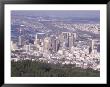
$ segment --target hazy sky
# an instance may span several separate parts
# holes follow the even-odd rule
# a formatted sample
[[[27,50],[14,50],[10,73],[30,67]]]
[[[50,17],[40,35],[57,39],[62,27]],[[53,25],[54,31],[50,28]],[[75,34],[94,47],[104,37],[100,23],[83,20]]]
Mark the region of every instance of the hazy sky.
[[[34,15],[39,16],[46,16],[59,17],[76,17],[89,18],[87,17],[92,18],[100,18],[100,11],[98,10],[38,10],[40,11],[36,10],[33,10],[29,11],[31,10],[25,11],[27,10],[23,10],[15,11],[15,10],[11,12],[13,16],[15,14],[19,15],[23,15],[36,16]]]

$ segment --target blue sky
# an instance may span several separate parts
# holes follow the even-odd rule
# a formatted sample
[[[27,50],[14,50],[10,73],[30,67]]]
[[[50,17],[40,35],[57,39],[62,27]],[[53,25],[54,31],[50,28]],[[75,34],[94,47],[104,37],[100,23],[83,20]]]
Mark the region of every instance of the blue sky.
[[[28,10],[29,11],[24,10],[14,11],[16,10],[12,11],[12,16],[14,14],[23,15],[36,16],[34,15],[39,16],[46,16],[59,17],[75,17],[88,18],[96,18],[100,19],[100,11],[98,10],[53,10],[55,11],[51,10],[50,11],[48,10],[38,10],[40,11],[36,10],[30,10],[32,11]]]

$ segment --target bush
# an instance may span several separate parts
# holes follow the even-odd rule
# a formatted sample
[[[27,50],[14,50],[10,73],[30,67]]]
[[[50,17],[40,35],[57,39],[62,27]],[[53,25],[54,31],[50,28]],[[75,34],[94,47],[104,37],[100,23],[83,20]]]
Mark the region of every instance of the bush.
[[[73,65],[74,66],[70,65],[63,65],[63,66],[60,64],[50,64],[36,61],[24,60],[20,61],[17,62],[11,61],[11,76],[14,77],[98,77],[100,76],[100,72],[98,71],[96,71],[92,69],[84,69],[76,67]]]

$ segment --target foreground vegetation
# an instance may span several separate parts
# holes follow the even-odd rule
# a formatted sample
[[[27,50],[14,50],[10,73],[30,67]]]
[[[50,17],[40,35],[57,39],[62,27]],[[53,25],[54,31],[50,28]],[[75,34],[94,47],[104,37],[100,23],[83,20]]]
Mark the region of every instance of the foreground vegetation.
[[[70,65],[53,64],[50,64],[36,61],[22,60],[24,61],[19,61],[17,62],[11,61],[11,76],[14,77],[96,77],[100,76],[100,72],[98,71],[96,71],[92,69],[82,69],[78,67],[74,67],[76,66],[70,64]]]

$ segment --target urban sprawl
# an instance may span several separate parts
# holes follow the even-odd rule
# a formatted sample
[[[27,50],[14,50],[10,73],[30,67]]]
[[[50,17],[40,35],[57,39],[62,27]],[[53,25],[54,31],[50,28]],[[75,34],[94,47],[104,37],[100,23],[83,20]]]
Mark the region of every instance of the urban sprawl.
[[[14,37],[11,37],[11,60],[16,61],[28,60],[44,62],[49,63],[56,64],[60,63],[61,64],[73,64],[77,67],[80,67],[85,69],[90,68],[100,71],[100,51],[97,50],[100,49],[100,24],[96,24],[92,23],[88,24],[89,23],[70,23],[62,21],[58,21],[49,19],[48,20],[42,17],[40,17],[32,19],[31,17],[25,18],[18,18],[14,17],[12,21],[12,26],[18,24],[19,26],[19,28],[15,28],[11,30],[12,32],[16,29],[18,33],[18,35],[15,41]],[[31,32],[35,33],[33,34],[27,33],[28,31]]]

